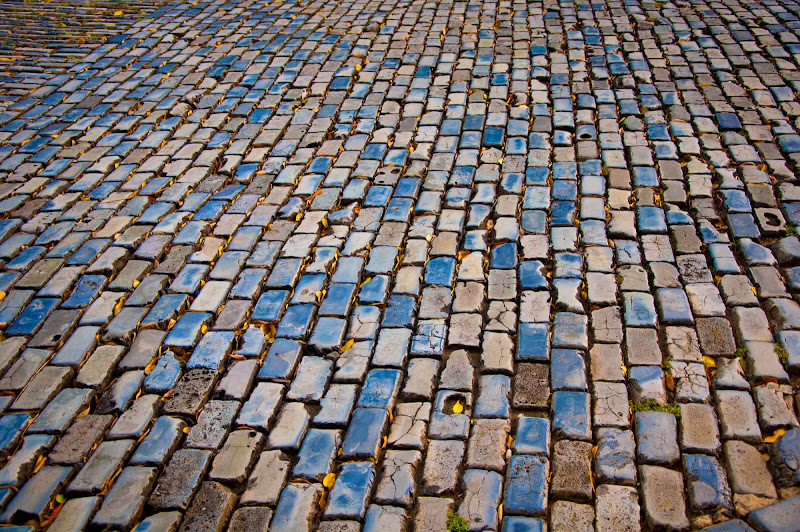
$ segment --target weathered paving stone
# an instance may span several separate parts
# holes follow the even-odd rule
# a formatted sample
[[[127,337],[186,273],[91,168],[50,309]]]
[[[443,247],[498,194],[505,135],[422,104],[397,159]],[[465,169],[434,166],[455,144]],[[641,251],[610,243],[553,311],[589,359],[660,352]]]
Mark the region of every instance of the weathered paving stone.
[[[268,531],[269,525],[272,515],[272,509],[264,507],[244,507],[236,510],[233,514],[231,518],[228,530],[239,532],[254,531]]]
[[[628,365],[660,365],[662,358],[661,350],[659,346],[657,334],[655,330],[647,328],[628,328],[626,331],[626,360]]]
[[[474,421],[468,445],[466,464],[467,468],[493,470],[500,472],[504,469],[505,461],[506,447],[510,425],[509,421],[504,419],[482,419]]]
[[[329,532],[347,532],[359,530],[362,524],[357,521],[351,520],[336,520],[334,521],[324,521],[320,523],[317,529],[318,530]]]
[[[429,400],[432,398],[436,379],[439,367],[439,363],[436,359],[422,358],[414,358],[408,363],[406,376],[401,395],[404,399],[421,400]]]
[[[341,448],[342,456],[349,459],[375,458],[379,450],[382,437],[386,430],[389,416],[387,410],[376,408],[356,408],[349,428],[346,433]]]
[[[728,487],[726,474],[722,466],[714,457],[702,455],[688,455],[683,455],[683,462],[690,506],[696,511],[713,510],[720,508],[730,508],[732,504],[730,488]]]
[[[4,459],[7,458],[9,453],[13,451],[20,439],[31,418],[30,414],[24,413],[17,413],[0,417],[0,433],[2,436],[2,455]]]
[[[172,532],[176,531],[182,515],[180,512],[173,511],[171,512],[162,512],[154,514],[142,520],[134,530],[138,532],[143,532],[161,530]]]
[[[680,456],[677,439],[677,422],[675,416],[666,412],[646,411],[635,414],[635,424],[637,439],[637,456],[640,463],[664,465],[668,466],[676,462]]]
[[[446,528],[447,524],[447,514],[451,509],[453,505],[452,499],[436,497],[418,497],[418,508],[414,520],[414,528],[421,531],[432,532]]]
[[[322,426],[343,427],[347,424],[355,400],[356,386],[348,384],[332,384],[320,402],[320,411],[314,416],[313,421],[314,425]]]
[[[513,403],[516,408],[547,408],[549,404],[550,396],[549,376],[550,370],[548,366],[544,364],[526,364],[517,364],[514,380]]]
[[[145,376],[143,371],[128,371],[117,378],[105,393],[100,397],[96,411],[100,414],[105,414],[125,411],[132,404],[135,394],[139,391]]]
[[[582,529],[592,529],[594,521],[594,510],[590,505],[578,504],[566,501],[556,501],[551,506],[550,510],[549,529],[554,531],[569,530],[574,527],[578,527]]]
[[[411,506],[416,492],[416,486],[415,473],[421,462],[421,454],[417,451],[389,450],[383,458],[380,480],[377,485],[374,500],[380,504],[393,504],[405,507]]]
[[[190,449],[181,449],[172,456],[148,501],[148,505],[156,509],[163,510],[167,509],[186,510],[199,487],[202,479],[208,470],[212,460],[211,451]]]
[[[598,430],[599,443],[594,459],[594,470],[599,482],[606,482],[630,485],[634,484],[637,478],[634,435],[631,431],[612,428],[604,428]]]
[[[161,406],[160,398],[157,395],[140,395],[131,405],[117,420],[112,428],[107,435],[107,439],[131,438],[138,439],[142,436],[152,420],[157,414]]]
[[[56,466],[46,466],[41,469],[28,481],[11,501],[0,516],[0,521],[7,523],[22,523],[30,519],[41,520],[48,509],[51,501],[60,493],[72,470],[68,467]]]
[[[687,529],[689,525],[682,495],[684,489],[683,480],[680,473],[656,466],[646,466],[641,466],[643,510],[645,519],[650,526],[678,530]]]
[[[780,428],[790,428],[798,425],[798,421],[792,411],[786,404],[783,393],[776,389],[770,386],[760,386],[755,388],[754,395],[759,415],[759,421],[763,432],[770,433]]]
[[[71,382],[74,373],[71,368],[63,368],[46,366],[30,381],[26,387],[9,408],[9,410],[39,410],[46,404],[59,392]]]
[[[721,390],[716,392],[717,400],[717,409],[723,438],[738,438],[755,443],[761,441],[761,432],[758,423],[755,406],[749,393],[745,392],[729,390]]]
[[[94,395],[94,391],[71,388],[66,388],[59,393],[42,411],[39,415],[27,429],[29,433],[63,434],[74,419],[87,408],[90,401]]]
[[[267,429],[275,415],[280,401],[284,392],[284,387],[276,383],[259,383],[251,394],[250,398],[242,407],[236,419],[239,425]]]
[[[403,509],[391,506],[370,505],[366,515],[364,527],[364,531],[376,531],[389,529],[398,530],[405,530],[406,520],[406,514]]]
[[[726,465],[732,489],[735,497],[740,494],[764,497],[775,498],[777,494],[771,477],[763,458],[755,447],[740,441],[732,440],[724,443],[724,450]]]
[[[595,426],[606,426],[623,428],[629,426],[630,414],[630,410],[627,391],[625,385],[621,383],[597,382],[594,385],[592,418]]]
[[[40,458],[44,456],[48,450],[52,448],[55,442],[55,437],[47,435],[27,435],[23,438],[20,446],[0,471],[0,480],[5,485],[15,486],[19,487],[23,483],[34,473]]]
[[[104,345],[96,348],[89,358],[77,374],[76,383],[81,386],[102,388],[109,384],[113,376],[113,368],[117,366],[125,351],[122,346]]]
[[[401,403],[397,405],[394,414],[394,419],[390,428],[387,441],[388,444],[395,448],[412,449],[421,450],[424,446],[424,440],[427,433],[427,423],[430,416],[430,411],[431,407],[430,403]]]
[[[48,459],[52,464],[69,465],[82,463],[87,453],[94,445],[100,441],[114,419],[109,415],[102,416],[90,414],[76,420],[59,440],[49,454]]]
[[[26,349],[5,373],[0,383],[4,390],[17,391],[22,390],[46,361],[50,354],[50,351],[39,349]]]
[[[242,483],[246,478],[255,460],[255,456],[263,442],[264,436],[257,431],[244,429],[231,432],[219,453],[214,457],[208,477],[209,479],[234,485]]]
[[[497,509],[501,501],[502,491],[502,476],[495,472],[471,469],[464,472],[462,483],[464,498],[459,508],[459,515],[463,516],[469,524],[470,528],[492,528],[498,526],[498,513]],[[525,486],[520,486],[521,490],[519,494],[525,492]]]
[[[331,375],[331,363],[329,360],[317,357],[303,357],[292,385],[287,394],[288,399],[304,401],[320,401]]]
[[[283,406],[278,416],[267,440],[267,446],[273,448],[296,451],[299,447],[308,429],[310,417],[305,404],[297,402],[286,402]]]
[[[214,400],[208,402],[198,417],[197,422],[188,432],[185,442],[185,447],[215,450],[221,446],[225,437],[231,428],[232,423],[240,407],[239,402]]]
[[[432,440],[429,445],[423,469],[422,480],[422,492],[426,495],[442,495],[455,489],[459,478],[458,470],[465,451],[465,442],[454,440]]]
[[[549,473],[548,458],[536,456],[519,455],[511,458],[508,467],[508,475],[504,507],[510,514],[533,515],[544,514],[547,510],[547,485],[546,480]]]
[[[321,481],[331,470],[335,456],[341,441],[341,431],[329,429],[310,429],[298,453],[298,461],[292,470],[295,477]]]
[[[680,444],[683,451],[688,452],[716,453],[721,444],[716,416],[711,406],[700,404],[682,404],[680,407],[681,411],[680,426]]]
[[[598,531],[611,531],[616,530],[639,531],[641,527],[639,519],[640,513],[639,497],[636,489],[632,487],[603,484],[597,487],[597,500],[595,510],[596,521],[595,526]]]
[[[351,462],[343,465],[330,494],[330,500],[324,514],[326,518],[350,518],[359,520],[363,518],[366,512],[367,501],[374,481],[375,473],[373,464],[366,462]]]
[[[185,373],[174,389],[173,393],[163,407],[163,413],[167,415],[183,415],[194,418],[207,400],[211,393],[215,381],[217,377],[217,372],[212,370],[196,369]]]
[[[284,531],[293,530],[313,530],[312,524],[318,513],[318,502],[322,492],[322,486],[318,484],[289,484],[282,494],[279,502],[275,510],[271,524],[271,529]]]
[[[520,416],[517,421],[516,434],[513,446],[513,450],[519,454],[549,455],[550,445],[550,427],[549,420],[544,418]]]
[[[797,461],[800,454],[800,429],[795,428],[788,431],[777,439],[775,443],[770,446],[770,455],[775,462],[776,482],[779,487],[786,487],[800,484],[800,462]]]
[[[228,524],[235,505],[236,497],[234,493],[224,486],[216,482],[204,481],[201,486],[192,504],[185,514],[179,530],[196,531],[204,530],[223,531]]]
[[[126,467],[118,477],[114,485],[105,497],[99,510],[92,519],[92,525],[100,527],[110,527],[129,528],[137,521],[143,510],[146,499],[151,490],[157,476],[157,469],[148,467]]]
[[[66,501],[60,512],[49,528],[57,531],[82,530],[86,528],[92,516],[98,508],[100,501],[99,497],[81,497]]]
[[[591,434],[590,401],[590,394],[578,392],[555,392],[553,396],[552,406],[553,418],[552,427],[556,437],[563,438],[589,439]]]
[[[148,433],[141,441],[130,461],[131,465],[164,465],[168,457],[172,455],[181,441],[186,424],[183,420],[167,416],[161,416],[154,421]]]
[[[550,494],[553,498],[587,502],[591,500],[592,494],[591,468],[592,456],[592,445],[588,442],[561,440],[554,445],[552,459],[552,478],[550,490]]]
[[[229,368],[225,375],[218,383],[215,390],[215,395],[219,398],[240,400],[249,395],[252,390],[253,385],[253,381],[258,370],[258,365],[256,361],[250,360],[236,360]]]
[[[132,451],[135,443],[133,440],[118,440],[114,441],[105,441],[100,444],[78,474],[70,483],[66,491],[68,495],[91,495],[99,493],[113,473],[125,462]]]
[[[289,468],[289,463],[280,451],[264,451],[260,456],[248,479],[246,489],[240,500],[242,504],[260,504],[273,505],[277,502],[284,484]]]
[[[800,504],[800,499],[796,496],[755,510],[748,517],[748,521],[756,530],[788,530],[797,525],[792,516],[797,514],[798,507]]]

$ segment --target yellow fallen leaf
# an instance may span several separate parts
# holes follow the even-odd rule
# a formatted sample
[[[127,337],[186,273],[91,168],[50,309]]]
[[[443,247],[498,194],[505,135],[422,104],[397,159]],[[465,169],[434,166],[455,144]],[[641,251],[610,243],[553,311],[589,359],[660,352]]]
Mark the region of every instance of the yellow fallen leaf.
[[[705,366],[710,368],[714,368],[716,367],[716,363],[714,359],[708,356],[703,356],[702,358]]]
[[[778,429],[769,436],[765,437],[763,440],[764,443],[773,443],[780,437],[786,433],[786,429],[780,428],[782,429]]]
[[[145,375],[149,375],[156,366],[159,359],[155,358],[145,367],[144,371]]]
[[[665,373],[665,384],[667,389],[673,392],[675,388],[675,384],[673,376],[669,373]]]
[[[343,353],[352,347],[354,343],[354,339],[350,339],[344,344],[340,350],[340,353]]]
[[[459,400],[453,406],[453,411],[455,414],[459,414],[463,412],[464,407]]]
[[[336,476],[334,473],[329,473],[324,477],[323,481],[323,485],[327,488],[332,488],[335,482]]]
[[[116,16],[118,16],[123,15],[123,11],[119,10],[115,11],[113,15]]]
[[[42,467],[46,464],[47,460],[46,456],[42,455],[38,457],[38,458],[35,466],[33,472],[34,473],[38,472]]]

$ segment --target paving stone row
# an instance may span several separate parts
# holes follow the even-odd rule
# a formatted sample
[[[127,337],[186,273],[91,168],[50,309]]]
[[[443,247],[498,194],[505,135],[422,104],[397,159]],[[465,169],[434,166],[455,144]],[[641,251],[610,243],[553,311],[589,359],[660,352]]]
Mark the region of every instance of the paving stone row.
[[[800,3],[782,0],[708,2],[407,0],[320,2],[198,0],[164,5],[104,42],[75,44],[76,61],[22,67],[0,82],[0,327],[0,522],[27,530],[448,530],[463,519],[468,530],[797,530],[800,507],[800,428],[797,417],[800,362],[800,191],[795,173],[800,162]],[[36,12],[20,6],[17,21]]]
[[[22,0],[6,0],[0,3],[0,80],[3,84],[0,97],[26,94],[56,74],[64,72],[87,54],[88,50],[130,28],[133,23],[148,15],[158,16],[165,12],[158,9],[166,3],[162,0],[144,2],[135,0],[108,2],[73,0],[44,0],[33,3]]]

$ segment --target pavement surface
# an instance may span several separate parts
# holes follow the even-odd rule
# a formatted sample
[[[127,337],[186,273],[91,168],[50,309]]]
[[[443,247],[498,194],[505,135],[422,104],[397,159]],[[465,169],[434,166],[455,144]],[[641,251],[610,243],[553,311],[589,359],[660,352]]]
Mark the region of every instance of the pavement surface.
[[[373,1],[5,2],[0,8],[0,523],[11,530],[261,531],[478,531],[800,530],[800,430],[797,419],[800,364],[800,185],[800,3],[791,1]]]

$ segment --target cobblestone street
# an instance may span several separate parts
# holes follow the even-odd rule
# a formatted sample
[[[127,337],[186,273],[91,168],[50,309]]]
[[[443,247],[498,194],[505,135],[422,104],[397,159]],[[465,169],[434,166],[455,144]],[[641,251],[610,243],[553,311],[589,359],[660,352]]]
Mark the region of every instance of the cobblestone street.
[[[800,2],[787,0],[724,1],[551,0],[155,1],[1,0],[0,22],[0,531],[128,531],[601,532],[667,530],[800,531],[800,132]]]

